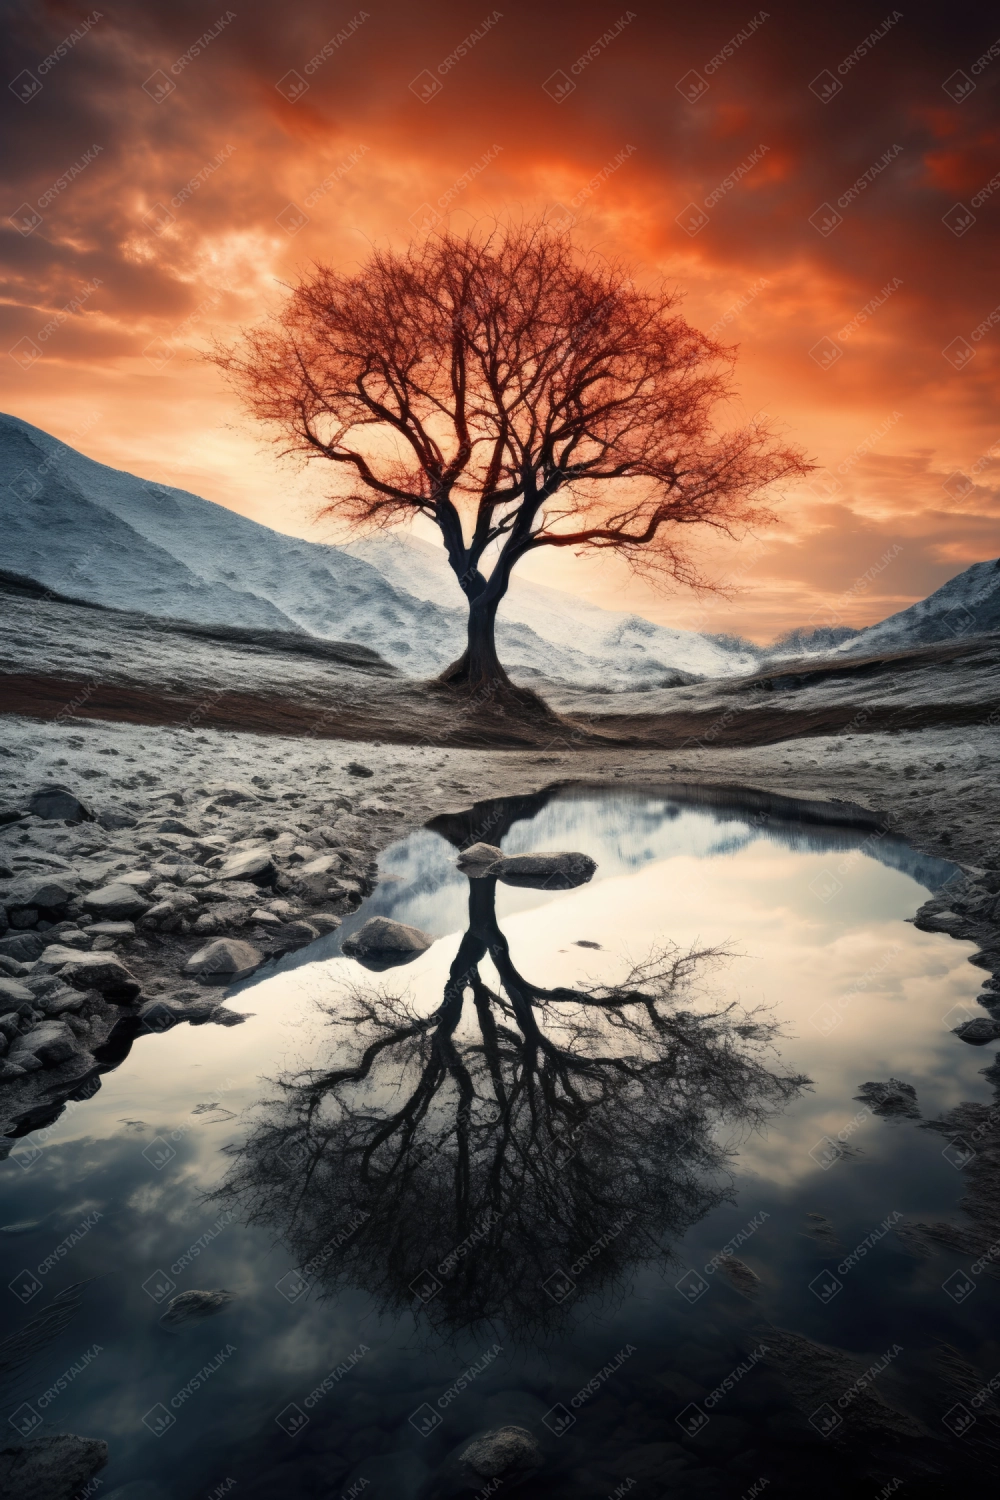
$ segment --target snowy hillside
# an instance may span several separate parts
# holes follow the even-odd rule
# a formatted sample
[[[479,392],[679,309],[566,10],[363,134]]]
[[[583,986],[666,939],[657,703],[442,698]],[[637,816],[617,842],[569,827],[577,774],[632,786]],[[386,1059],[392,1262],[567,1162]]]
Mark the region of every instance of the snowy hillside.
[[[835,654],[864,654],[868,651],[930,643],[1000,630],[1000,559],[974,564],[923,600],[863,630],[839,647]]]
[[[18,418],[0,415],[0,521],[4,533],[3,567],[29,576],[60,593],[162,617],[295,631],[369,646],[411,676],[433,675],[461,654],[466,607],[442,553],[422,543],[383,538],[341,549],[281,534],[193,494],[100,465]],[[754,661],[744,653],[728,653],[696,633],[667,630],[639,618],[600,610],[553,590],[526,584],[515,589],[498,628],[499,653],[514,677],[528,682],[541,676],[585,686],[623,689],[662,684],[674,671],[718,676],[752,668]]]
[[[584,655],[602,666],[602,676],[593,685],[607,680],[603,673],[626,678],[633,689],[645,678],[658,686],[671,670],[713,677],[751,671],[758,665],[759,654],[748,650],[727,650],[702,634],[664,627],[636,615],[610,611],[551,588],[518,578],[515,572],[499,613],[501,633],[513,635],[513,627],[528,627],[560,651]],[[349,544],[344,550],[372,564],[395,585],[420,598],[461,606],[462,594],[442,548],[408,536],[380,535]]]

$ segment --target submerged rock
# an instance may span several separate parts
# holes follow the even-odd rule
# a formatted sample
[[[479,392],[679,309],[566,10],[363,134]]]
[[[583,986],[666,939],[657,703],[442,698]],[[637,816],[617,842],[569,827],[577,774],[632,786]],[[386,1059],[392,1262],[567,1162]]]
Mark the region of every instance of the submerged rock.
[[[260,965],[263,956],[259,949],[249,943],[235,939],[221,938],[198,949],[184,964],[184,973],[194,976],[204,983],[226,983],[250,973]]]
[[[593,859],[583,853],[556,851],[557,852],[505,856],[488,869],[488,874],[497,876],[505,884],[543,889],[567,889],[574,888],[590,881],[597,867]]]
[[[1000,1020],[987,1017],[977,1017],[953,1029],[953,1033],[960,1037],[964,1042],[977,1046],[986,1044],[1000,1038]]]
[[[539,1470],[543,1463],[543,1454],[538,1442],[528,1429],[514,1425],[506,1425],[477,1434],[461,1443],[443,1464],[431,1487],[431,1494],[438,1500],[449,1500],[460,1495],[483,1491],[484,1486],[489,1486],[488,1493],[494,1488],[514,1489]]]
[[[204,1319],[220,1312],[233,1300],[233,1294],[224,1288],[211,1290],[189,1290],[172,1299],[159,1321],[167,1327],[178,1327],[185,1323]]]
[[[377,916],[368,919],[358,931],[346,938],[341,948],[345,954],[372,968],[385,968],[408,962],[430,947],[434,939],[417,928],[382,916]]]
[[[0,1492],[6,1500],[71,1500],[108,1461],[108,1448],[105,1441],[68,1434],[51,1434],[28,1442],[6,1441],[0,1449]]]
[[[860,1101],[868,1104],[874,1114],[886,1117],[919,1118],[916,1090],[913,1086],[892,1076],[888,1081],[872,1081],[864,1083],[855,1097]]]

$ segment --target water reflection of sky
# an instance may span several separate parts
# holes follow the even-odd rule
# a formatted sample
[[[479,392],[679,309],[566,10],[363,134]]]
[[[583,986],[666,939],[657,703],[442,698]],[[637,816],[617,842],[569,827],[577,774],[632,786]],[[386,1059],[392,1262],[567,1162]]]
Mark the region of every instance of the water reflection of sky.
[[[674,1271],[641,1270],[613,1304],[587,1308],[554,1346],[505,1349],[426,1443],[406,1419],[482,1353],[482,1337],[428,1345],[417,1317],[386,1318],[359,1292],[286,1300],[278,1286],[294,1267],[279,1236],[226,1219],[206,1196],[228,1167],[221,1148],[243,1136],[242,1116],[283,1072],[314,1062],[326,1045],[316,1003],[335,1000],[339,983],[360,974],[329,938],[241,987],[231,1003],[251,1016],[242,1027],[186,1027],[140,1040],[98,1093],[19,1146],[0,1174],[0,1285],[31,1269],[44,1288],[24,1307],[8,1292],[5,1324],[16,1329],[68,1284],[90,1278],[78,1316],[41,1353],[16,1394],[39,1407],[39,1395],[90,1347],[101,1351],[44,1409],[46,1429],[105,1437],[113,1454],[101,1493],[138,1478],[155,1482],[160,1500],[208,1492],[252,1459],[245,1493],[274,1493],[283,1464],[289,1496],[323,1494],[323,1440],[341,1467],[397,1451],[405,1456],[369,1494],[410,1494],[429,1462],[478,1426],[511,1419],[536,1427],[544,1410],[630,1340],[637,1348],[635,1381],[670,1368],[704,1384],[717,1375],[748,1328],[761,1318],[858,1351],[880,1348],[918,1321],[921,1341],[938,1332],[970,1351],[982,1345],[982,1320],[996,1300],[988,1287],[966,1308],[949,1303],[939,1285],[958,1258],[912,1259],[892,1235],[881,1238],[834,1303],[820,1304],[807,1285],[895,1211],[914,1219],[955,1214],[963,1185],[935,1133],[873,1117],[854,1097],[861,1083],[896,1076],[914,1084],[923,1116],[990,1094],[979,1072],[990,1056],[950,1035],[956,1005],[973,1015],[980,976],[966,961],[972,947],[918,931],[904,920],[952,870],[867,833],[778,820],[754,824],[744,810],[627,794],[558,796],[503,838],[506,852],[570,847],[592,854],[600,867],[592,883],[569,893],[498,887],[497,912],[519,969],[541,985],[612,979],[656,941],[729,945],[739,954],[715,980],[721,996],[772,1007],[785,1028],[782,1069],[809,1075],[814,1087],[739,1148],[732,1201],[714,1208],[685,1235]],[[383,884],[350,925],[377,911],[420,926],[438,937],[430,952],[390,977],[423,1004],[437,1003],[465,924],[469,886],[446,839],[426,829],[389,850],[382,860]],[[760,1302],[753,1308],[715,1274],[699,1302],[689,1307],[672,1286],[686,1265],[698,1269],[754,1220],[759,1222],[739,1252],[762,1279]],[[236,1299],[225,1314],[169,1335],[147,1290],[164,1271],[175,1289],[229,1287]],[[274,1419],[363,1342],[369,1350],[293,1441]],[[810,1153],[825,1136],[848,1148],[826,1171]],[[808,1235],[807,1212],[830,1219],[837,1241],[825,1244]],[[141,1419],[160,1402],[176,1419],[160,1438]],[[628,1443],[604,1436],[596,1404],[591,1438],[573,1434],[585,1462],[588,1442]],[[187,1396],[181,1393],[215,1360],[220,1366]]]

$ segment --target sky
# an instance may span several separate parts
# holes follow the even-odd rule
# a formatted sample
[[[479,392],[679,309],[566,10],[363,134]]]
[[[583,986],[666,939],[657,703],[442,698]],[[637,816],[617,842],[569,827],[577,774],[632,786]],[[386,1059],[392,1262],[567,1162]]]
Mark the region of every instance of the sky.
[[[687,320],[738,348],[738,398],[719,421],[734,426],[762,410],[818,467],[779,497],[779,525],[737,544],[699,544],[701,561],[729,597],[655,592],[612,559],[528,558],[532,578],[670,624],[767,640],[790,627],[840,623],[859,627],[899,610],[1000,548],[1000,282],[1000,14],[986,6],[804,6],[594,4],[434,3],[237,0],[99,0],[99,8],[58,0],[0,4],[9,87],[2,91],[0,405],[102,462],[191,490],[276,528],[321,541],[341,539],[331,524],[313,519],[331,477],[280,462],[202,355],[212,341],[260,319],[314,261],[358,268],[375,245],[401,247],[438,225],[464,229],[490,215],[541,216],[682,292]]]

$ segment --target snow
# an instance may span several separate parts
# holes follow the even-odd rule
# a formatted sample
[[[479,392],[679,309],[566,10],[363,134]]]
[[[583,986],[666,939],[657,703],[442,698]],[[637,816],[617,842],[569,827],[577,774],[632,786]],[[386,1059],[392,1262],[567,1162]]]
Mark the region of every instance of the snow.
[[[66,595],[164,618],[290,630],[368,645],[411,677],[435,674],[460,655],[464,642],[465,604],[442,551],[408,538],[380,537],[342,547],[308,542],[282,534],[184,490],[147,481],[93,461],[19,418],[0,415],[0,520],[5,532],[4,565]],[[663,628],[637,616],[605,611],[558,591],[515,581],[498,626],[499,653],[513,675],[522,680],[547,679],[606,689],[660,685],[671,670],[715,676],[753,669],[750,653],[729,653],[699,634]]]
[[[380,535],[337,547],[290,537],[184,490],[155,483],[97,463],[15,416],[0,415],[0,518],[4,539],[3,567],[66,595],[160,618],[290,631],[368,646],[412,678],[433,676],[462,653],[467,609],[442,549],[406,535]],[[1000,628],[1000,564],[986,561],[968,569],[929,598],[832,648],[822,635],[785,648],[727,647],[699,633],[666,628],[635,614],[608,611],[564,592],[514,577],[498,619],[499,655],[516,681],[617,693],[664,688],[687,679],[682,674],[715,679],[750,673],[779,656],[854,655]]]

